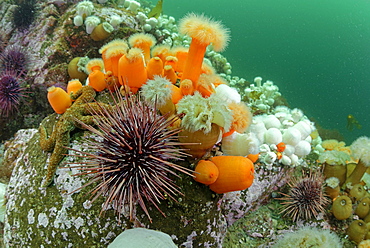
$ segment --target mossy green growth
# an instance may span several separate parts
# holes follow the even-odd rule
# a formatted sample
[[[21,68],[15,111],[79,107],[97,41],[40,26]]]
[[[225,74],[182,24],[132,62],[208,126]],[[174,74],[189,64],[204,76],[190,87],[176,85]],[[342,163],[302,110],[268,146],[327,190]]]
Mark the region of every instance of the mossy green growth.
[[[269,205],[260,207],[255,211],[251,211],[246,215],[242,218],[235,222],[232,226],[228,228],[222,247],[225,248],[233,248],[256,247],[262,245],[271,241],[274,234],[274,230],[277,230],[286,228],[285,224],[280,221],[278,213],[278,204],[274,203],[270,203]]]
[[[313,247],[318,248],[341,248],[343,247],[339,237],[334,233],[329,230],[325,229],[321,229],[313,227],[303,227],[297,231],[285,234],[276,244],[271,247],[276,248],[294,248],[298,247],[303,248],[309,248]]]
[[[24,246],[39,246],[67,247],[71,244],[77,247],[105,247],[120,233],[127,228],[138,227],[143,225],[148,228],[162,231],[175,238],[174,242],[179,245],[190,240],[194,247],[202,247],[206,244],[213,244],[213,247],[219,247],[226,227],[218,207],[219,195],[212,193],[207,186],[195,182],[190,176],[182,175],[178,178],[174,178],[184,195],[178,194],[174,200],[169,199],[163,200],[159,206],[166,216],[165,218],[154,206],[148,204],[150,214],[152,218],[151,224],[140,208],[137,209],[135,222],[130,222],[126,217],[121,217],[121,224],[118,224],[118,218],[111,207],[101,213],[102,207],[105,197],[101,196],[91,203],[91,190],[95,187],[96,182],[80,190],[78,189],[89,180],[89,175],[71,176],[78,174],[79,170],[70,166],[79,162],[81,158],[72,156],[73,151],[69,151],[69,155],[62,160],[56,172],[53,184],[48,187],[40,187],[46,168],[48,153],[42,151],[39,144],[39,133],[36,133],[31,139],[24,153],[19,155],[19,159],[9,184],[6,224],[5,231],[6,243]],[[77,130],[71,137],[70,147],[77,150],[83,149],[81,143],[85,138],[94,139],[90,132]],[[48,130],[57,120],[57,115],[50,115],[49,126],[45,126]],[[190,167],[189,162],[183,161],[182,166]],[[88,152],[92,150],[83,150]]]
[[[88,200],[88,187],[71,194],[71,189],[75,190],[85,182],[83,178],[73,177],[70,174],[76,173],[67,168],[59,168],[57,173],[58,175],[56,183],[46,188],[39,187],[44,175],[46,161],[49,155],[42,151],[38,143],[39,135],[37,132],[31,139],[24,153],[20,155],[20,159],[13,172],[13,175],[9,183],[8,193],[9,199],[7,206],[5,229],[5,240],[8,245],[36,247],[46,246],[61,247],[67,247],[71,245],[78,247],[104,247],[117,235],[124,230],[125,225],[118,225],[116,216],[112,210],[106,211],[104,216],[100,216],[101,206],[103,202],[102,198],[97,199],[94,204],[90,204]],[[67,167],[68,165],[64,163],[61,167]]]

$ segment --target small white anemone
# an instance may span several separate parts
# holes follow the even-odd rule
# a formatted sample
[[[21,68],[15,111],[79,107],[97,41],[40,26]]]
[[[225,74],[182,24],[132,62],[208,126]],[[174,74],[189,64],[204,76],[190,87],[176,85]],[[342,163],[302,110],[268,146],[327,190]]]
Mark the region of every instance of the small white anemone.
[[[84,18],[91,15],[94,10],[94,6],[92,2],[90,1],[85,0],[80,2],[79,2],[76,7],[77,14]]]
[[[291,161],[290,157],[286,156],[288,155],[283,155],[281,159],[278,161],[284,165],[289,166],[287,165],[291,165]]]
[[[86,32],[89,34],[91,34],[95,27],[100,24],[100,19],[96,16],[88,16],[85,20]]]
[[[299,164],[299,159],[297,155],[296,154],[292,154],[291,156],[290,154],[291,164],[291,165],[295,166]]]
[[[311,144],[308,142],[304,140],[300,141],[295,147],[295,154],[299,157],[303,157],[309,154],[311,150]]]
[[[172,83],[165,78],[157,75],[155,75],[153,80],[148,80],[141,88],[141,93],[144,98],[144,99],[149,105],[154,106],[156,105],[160,107],[161,106],[165,105],[167,102],[171,97],[172,92],[170,87]]]
[[[291,113],[292,118],[294,122],[299,122],[304,115],[302,111],[302,110],[296,108],[292,110]]]
[[[181,124],[187,131],[194,132],[203,129],[204,133],[210,132],[212,123],[216,124],[223,128],[227,132],[230,128],[232,120],[232,111],[227,107],[227,103],[218,98],[218,96],[214,94],[207,98],[203,98],[197,90],[193,95],[188,95],[184,97],[178,102],[177,107],[177,113],[180,114],[182,113],[185,114],[182,120]]]
[[[127,9],[133,12],[133,13],[137,13],[138,8],[142,5],[138,2],[136,1],[131,1]]]
[[[308,120],[302,120],[304,121],[300,121],[296,124],[293,127],[300,131],[301,135],[301,139],[305,139],[310,135],[314,128]]]
[[[291,127],[284,131],[282,138],[283,136],[283,142],[290,145],[295,146],[301,141],[301,132],[297,129],[293,127]]]
[[[261,87],[262,77],[255,77],[254,80],[255,84],[256,82],[257,87]]]
[[[146,20],[146,24],[148,24],[153,28],[155,28],[157,26],[158,22],[158,20],[156,18],[152,17]]]
[[[290,155],[294,154],[295,150],[295,147],[291,145],[286,144],[286,145],[285,149],[283,153],[288,156],[292,156]]]
[[[357,139],[352,143],[351,148],[352,154],[355,159],[360,159],[365,165],[366,166],[370,166],[370,138],[365,136],[362,136]]]
[[[327,178],[325,181],[326,185],[329,187],[333,188],[333,189],[337,187],[337,185],[338,187],[340,182],[339,179],[336,177],[330,177],[331,178]]]
[[[277,155],[273,152],[267,152],[263,159],[263,162],[267,165],[272,165],[276,160],[277,159]]]
[[[260,152],[259,149],[260,143],[255,134],[253,133],[247,133],[241,134],[237,132],[234,132],[234,133],[222,139],[222,151],[223,151],[225,155],[236,156],[246,156],[250,154],[257,154]]]
[[[274,115],[266,115],[263,119],[263,124],[264,122],[265,126],[267,129],[272,128],[280,128],[281,124],[278,118]]]
[[[241,97],[239,93],[238,93],[236,89],[232,88],[225,84],[222,84],[215,88],[215,94],[216,94],[223,100],[228,102],[229,103],[234,102],[238,103],[241,101]]]
[[[79,26],[83,25],[83,17],[79,15],[76,15],[73,20],[73,22],[75,26]]]
[[[122,19],[121,16],[120,16],[116,14],[115,14],[111,16],[110,19],[109,23],[115,28],[116,28],[122,23]]]
[[[267,130],[264,135],[264,139],[265,143],[270,144],[268,145],[273,144],[277,145],[278,143],[282,142],[282,135],[280,130],[276,128],[271,128]]]

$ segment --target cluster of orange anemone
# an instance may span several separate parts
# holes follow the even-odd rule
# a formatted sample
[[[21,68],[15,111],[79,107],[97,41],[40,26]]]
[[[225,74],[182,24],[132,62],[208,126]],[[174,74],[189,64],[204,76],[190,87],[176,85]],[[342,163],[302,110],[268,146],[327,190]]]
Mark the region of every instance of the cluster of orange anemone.
[[[92,59],[85,65],[88,73],[88,84],[99,92],[107,89],[111,91],[120,88],[126,92],[130,91],[135,94],[148,81],[158,77],[165,78],[173,84],[170,85],[172,94],[171,101],[174,106],[186,95],[192,95],[197,92],[204,98],[210,97],[218,86],[226,83],[215,71],[212,67],[203,61],[207,46],[212,44],[214,51],[222,51],[227,45],[229,38],[228,31],[221,24],[202,15],[189,14],[180,21],[179,28],[180,32],[191,37],[190,47],[171,47],[167,45],[156,45],[156,40],[151,34],[139,33],[129,36],[128,41],[121,39],[115,39],[101,47],[99,51],[101,58],[97,59]],[[197,181],[209,185],[211,189],[217,193],[223,193],[247,188],[252,184],[254,168],[250,159],[240,156],[217,156],[208,161],[201,160],[198,164],[195,177]],[[200,158],[221,138],[220,134],[228,135],[235,131],[243,132],[249,126],[251,117],[248,113],[247,107],[236,104],[230,104],[229,108],[233,113],[230,133],[213,123],[212,128],[215,134],[205,148],[195,147],[185,147],[191,150],[199,150],[191,155]],[[68,92],[52,86],[48,91],[48,99],[54,110],[61,115],[72,103],[70,96],[71,92],[75,92],[83,86],[78,79],[72,79],[68,84]],[[191,137],[197,135],[198,143],[205,143],[210,133],[198,132],[179,133],[184,137]],[[176,114],[174,110],[171,114]]]
[[[250,158],[241,156],[215,156],[208,160],[200,160],[195,168],[194,176],[195,181],[202,183],[209,186],[212,191],[219,194],[235,191],[244,190],[248,188],[252,185],[254,178],[254,164],[255,160],[251,160]]]

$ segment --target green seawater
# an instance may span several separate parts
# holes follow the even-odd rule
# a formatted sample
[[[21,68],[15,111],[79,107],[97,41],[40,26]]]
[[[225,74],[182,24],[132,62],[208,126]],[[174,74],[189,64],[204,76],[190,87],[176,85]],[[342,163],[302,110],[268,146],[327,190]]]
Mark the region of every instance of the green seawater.
[[[231,41],[223,54],[231,62],[233,75],[242,77],[251,82],[255,76],[260,76],[265,80],[271,80],[279,87],[282,94],[287,100],[291,108],[299,108],[318,125],[326,129],[338,130],[348,145],[358,137],[363,135],[370,136],[370,0],[312,0],[308,1],[286,0],[164,0],[163,5],[164,14],[173,16],[178,20],[188,12],[203,13],[220,21],[231,30]],[[348,114],[354,115],[362,126],[362,129],[346,130]],[[154,5],[158,1],[152,0]]]

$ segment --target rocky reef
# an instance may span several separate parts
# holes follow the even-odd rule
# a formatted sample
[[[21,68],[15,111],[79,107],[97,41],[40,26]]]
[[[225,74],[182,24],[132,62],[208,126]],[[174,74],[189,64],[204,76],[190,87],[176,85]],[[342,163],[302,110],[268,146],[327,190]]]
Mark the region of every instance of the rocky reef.
[[[369,195],[368,190],[369,138],[362,137],[350,147],[337,140],[323,140],[310,118],[297,108],[290,109],[279,91],[279,87],[271,81],[256,77],[253,84],[232,74],[231,66],[220,52],[228,43],[229,31],[219,23],[203,15],[189,14],[179,22],[170,16],[161,14],[161,1],[154,7],[147,3],[132,0],[120,1],[86,1],[2,1],[0,9],[0,42],[1,55],[0,80],[8,70],[6,55],[15,49],[24,55],[13,91],[18,93],[15,100],[5,93],[9,82],[0,81],[0,101],[9,111],[0,111],[0,142],[0,160],[0,190],[0,197],[6,209],[0,209],[1,220],[4,216],[4,247],[107,247],[117,236],[121,236],[113,245],[125,240],[120,234],[127,230],[143,228],[161,231],[166,239],[170,237],[178,247],[278,247],[299,242],[305,247],[326,245],[329,238],[335,240],[335,247],[355,247],[370,238]],[[144,191],[133,193],[134,183],[128,184],[131,188],[124,193],[108,191],[105,187],[113,180],[123,184],[128,180],[145,184],[149,181],[159,188],[143,187]],[[59,112],[47,96],[56,88],[63,92],[69,104]],[[149,76],[152,59],[161,62],[160,72]],[[139,172],[129,179],[123,168],[136,168],[139,163]],[[126,67],[116,53],[120,54],[130,66],[139,60],[141,67]],[[68,90],[68,81],[78,81],[80,89]],[[158,132],[163,134],[148,148],[142,149]],[[14,15],[20,13],[34,13],[15,22]],[[156,44],[156,48],[140,46],[148,40]],[[89,98],[79,98],[84,90],[90,92]],[[3,104],[5,99],[12,100],[13,106]],[[179,64],[184,55],[188,66]],[[198,35],[204,28],[210,32],[206,35]],[[144,78],[143,83],[134,81],[140,77]],[[199,169],[201,163],[211,166]],[[165,179],[172,183],[167,184],[160,181]],[[318,238],[306,239],[312,234]],[[113,47],[109,56],[105,52]]]

